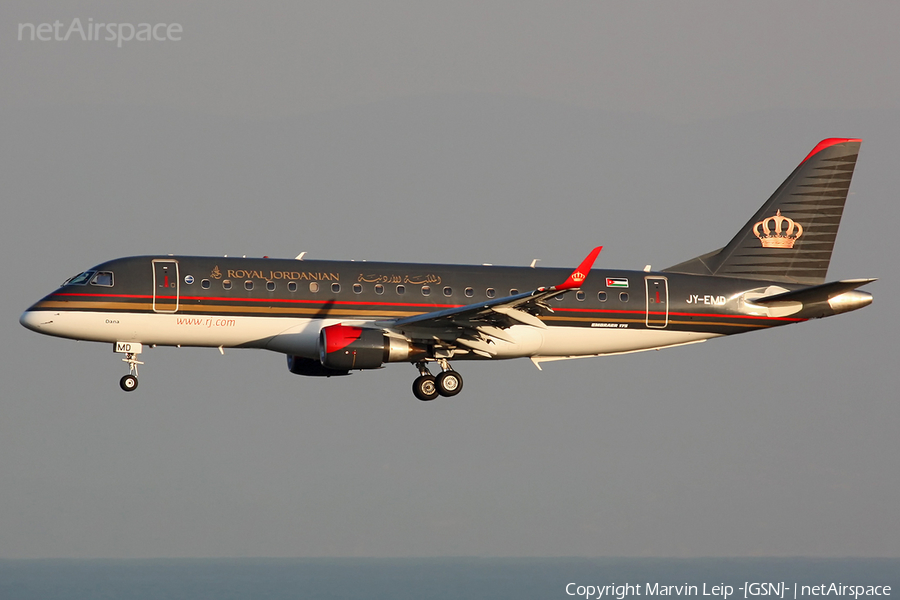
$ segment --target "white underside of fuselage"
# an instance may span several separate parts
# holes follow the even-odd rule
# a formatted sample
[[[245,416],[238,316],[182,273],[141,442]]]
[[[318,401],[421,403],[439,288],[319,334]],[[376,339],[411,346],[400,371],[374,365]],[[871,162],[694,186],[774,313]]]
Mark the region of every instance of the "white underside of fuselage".
[[[258,348],[317,359],[317,342],[321,328],[337,323],[365,325],[366,321],[277,317],[128,313],[77,311],[31,311],[22,316],[21,321],[28,328],[43,334],[86,341],[107,342],[139,342],[145,345],[174,346]],[[553,326],[541,329],[524,324],[502,330],[504,339],[490,338],[481,345],[482,353],[454,354],[454,358],[466,359],[539,357],[544,359],[625,353],[693,343],[716,337],[720,334],[656,329],[600,328]]]

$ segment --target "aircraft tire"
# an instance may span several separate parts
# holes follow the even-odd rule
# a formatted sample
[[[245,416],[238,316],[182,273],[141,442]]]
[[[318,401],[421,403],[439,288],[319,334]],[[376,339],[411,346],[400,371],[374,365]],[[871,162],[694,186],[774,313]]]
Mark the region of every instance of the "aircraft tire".
[[[430,375],[422,375],[415,379],[412,387],[414,395],[420,400],[425,401],[430,401],[436,398],[439,394],[438,387],[437,388],[435,377]]]
[[[462,390],[463,384],[462,378],[458,372],[451,370],[440,373],[436,378],[436,382],[438,393],[445,397],[451,397],[456,395]]]
[[[138,378],[132,375],[126,375],[121,378],[119,383],[122,390],[130,392],[137,388],[138,384]]]

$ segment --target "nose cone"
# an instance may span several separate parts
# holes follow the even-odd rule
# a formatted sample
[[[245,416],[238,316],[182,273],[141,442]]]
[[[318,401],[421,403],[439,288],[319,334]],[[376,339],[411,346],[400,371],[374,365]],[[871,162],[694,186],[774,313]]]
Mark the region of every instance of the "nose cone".
[[[52,314],[45,311],[36,311],[29,309],[22,314],[19,320],[21,325],[31,330],[42,333],[46,333],[45,328],[53,322]]]

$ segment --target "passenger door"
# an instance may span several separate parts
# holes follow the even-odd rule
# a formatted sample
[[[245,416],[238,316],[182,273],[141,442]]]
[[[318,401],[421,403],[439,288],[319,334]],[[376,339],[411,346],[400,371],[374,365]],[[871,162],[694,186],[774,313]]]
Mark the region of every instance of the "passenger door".
[[[179,306],[179,284],[178,265],[177,261],[168,259],[154,259],[152,263],[153,273],[153,311],[173,313],[177,311]]]
[[[666,328],[668,320],[668,298],[667,281],[666,277],[651,276],[645,277],[646,295],[646,326],[652,328]]]

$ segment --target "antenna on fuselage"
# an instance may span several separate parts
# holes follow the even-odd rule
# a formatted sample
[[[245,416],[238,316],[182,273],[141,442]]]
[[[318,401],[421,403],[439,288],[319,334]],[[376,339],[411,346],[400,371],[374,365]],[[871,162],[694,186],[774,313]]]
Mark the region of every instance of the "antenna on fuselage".
[[[303,251],[295,257],[295,260],[299,260],[300,261],[304,260],[304,256],[308,253],[305,251]]]
[[[536,263],[542,259],[534,258],[530,265],[531,268],[535,268],[536,267]]]

